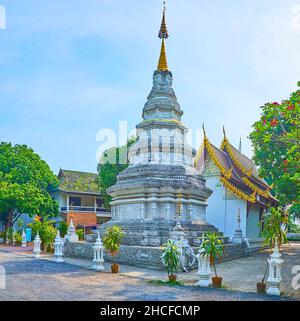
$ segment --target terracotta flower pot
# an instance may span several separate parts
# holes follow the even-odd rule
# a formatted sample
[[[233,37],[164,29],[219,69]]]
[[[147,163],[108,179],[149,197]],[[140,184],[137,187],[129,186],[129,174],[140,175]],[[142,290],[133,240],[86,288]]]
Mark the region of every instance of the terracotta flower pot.
[[[172,274],[168,276],[169,280],[169,282],[176,282],[177,279],[177,275]]]
[[[212,281],[214,289],[215,288],[221,288],[222,284],[222,277],[212,277]]]
[[[262,283],[261,282],[257,283],[257,293],[261,294],[265,294],[266,292],[266,283]]]
[[[119,265],[117,264],[113,264],[112,263],[111,268],[112,273],[119,273]]]

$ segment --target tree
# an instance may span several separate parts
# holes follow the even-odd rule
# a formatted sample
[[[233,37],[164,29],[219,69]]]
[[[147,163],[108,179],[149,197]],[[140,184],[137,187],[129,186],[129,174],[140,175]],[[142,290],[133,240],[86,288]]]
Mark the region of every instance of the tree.
[[[33,237],[35,237],[38,231],[42,242],[42,248],[46,250],[46,251],[50,251],[53,247],[54,240],[57,234],[57,230],[55,227],[56,220],[49,220],[50,216],[46,215],[41,218],[37,217],[34,218],[33,222],[29,224],[32,230]]]
[[[107,193],[107,189],[115,184],[117,180],[117,175],[128,167],[127,152],[129,147],[136,141],[136,137],[132,137],[128,139],[127,144],[120,147],[113,147],[105,151],[102,156],[99,163],[97,168],[99,176],[99,184],[100,188],[103,198],[104,204],[103,204],[105,208],[109,209],[110,205],[111,197]]]
[[[51,198],[49,192],[59,185],[59,181],[50,169],[46,162],[41,159],[33,150],[25,145],[13,145],[9,143],[1,142],[0,145],[0,220],[4,223],[6,228],[10,227],[14,224],[22,213],[26,213],[31,217],[37,215],[41,216],[48,215],[54,216],[58,215],[58,205],[56,201]]]
[[[262,228],[262,235],[265,239],[265,244],[270,246],[272,249],[275,245],[275,239],[279,240],[278,241],[278,246],[281,247],[281,245],[287,242],[286,227],[288,220],[287,216],[285,216],[283,210],[280,208],[271,208],[271,211],[263,216],[262,222],[260,224]]]
[[[281,205],[288,207],[289,213],[296,217],[300,217],[300,89],[290,94],[290,98],[279,103],[275,102],[271,103],[267,103],[263,106],[260,120],[253,124],[253,130],[250,136],[254,149],[254,161],[259,167],[260,175],[266,179],[267,183],[271,185]],[[300,81],[298,85],[300,88]]]

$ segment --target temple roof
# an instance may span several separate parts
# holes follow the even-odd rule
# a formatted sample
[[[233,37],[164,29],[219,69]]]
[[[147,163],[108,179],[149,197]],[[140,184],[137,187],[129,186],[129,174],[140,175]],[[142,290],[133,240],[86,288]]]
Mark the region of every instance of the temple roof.
[[[220,179],[224,187],[225,187],[239,198],[250,202],[251,203],[259,203],[260,205],[267,206],[275,205],[279,202],[272,196],[270,186],[260,177],[253,161],[251,160],[240,151],[230,144],[224,131],[224,137],[220,149],[210,143],[205,133],[203,141],[195,159],[195,166],[199,171],[203,172],[206,165],[206,160],[210,159],[218,169],[220,172]]]
[[[92,173],[84,172],[69,170],[60,169],[58,176],[60,180],[60,184],[57,190],[62,192],[73,193],[78,193],[96,195],[100,195],[100,189],[97,182],[98,176],[96,173]]]

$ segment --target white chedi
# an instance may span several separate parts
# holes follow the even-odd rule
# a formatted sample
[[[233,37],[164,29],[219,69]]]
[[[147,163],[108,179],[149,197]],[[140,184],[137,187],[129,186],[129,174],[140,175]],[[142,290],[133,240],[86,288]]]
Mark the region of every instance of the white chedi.
[[[275,239],[275,245],[270,259],[268,259],[269,269],[269,275],[267,281],[268,286],[269,286],[266,292],[270,295],[280,295],[280,283],[282,279],[281,276],[281,265],[285,261],[281,259],[281,255],[279,251],[278,243],[278,239],[276,237]]]
[[[54,247],[55,249],[54,254],[54,258],[56,262],[64,262],[63,255],[63,240],[60,235],[60,231],[58,229],[54,242]]]
[[[37,232],[37,234],[35,238],[33,244],[34,242],[34,246],[33,253],[35,258],[40,258],[41,250],[41,239],[39,235],[39,232]]]
[[[105,270],[104,265],[104,261],[105,263],[103,256],[104,252],[104,248],[100,235],[100,234],[98,230],[98,235],[96,241],[93,246],[94,256],[92,269],[96,271],[103,271]]]
[[[71,217],[70,223],[68,227],[67,233],[65,237],[65,239],[69,241],[70,242],[78,242],[79,240],[77,233],[76,235],[76,231],[73,221],[73,220]]]
[[[25,230],[23,228],[22,237],[22,243],[21,247],[27,247],[27,243]]]

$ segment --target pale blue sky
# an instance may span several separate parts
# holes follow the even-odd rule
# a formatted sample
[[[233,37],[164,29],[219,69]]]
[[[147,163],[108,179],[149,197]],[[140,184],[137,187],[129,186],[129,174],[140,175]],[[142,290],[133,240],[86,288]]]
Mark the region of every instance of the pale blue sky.
[[[128,120],[131,129],[140,121],[142,109],[152,84],[152,75],[157,63],[160,47],[157,35],[161,19],[162,4],[161,0],[0,0],[0,4],[5,6],[7,14],[7,29],[0,32],[0,140],[29,145],[45,159],[56,173],[60,167],[68,169],[96,171],[96,150],[100,143],[96,141],[96,133],[103,128],[117,129],[119,120]],[[194,131],[205,123],[208,136],[218,146],[222,138],[222,124],[226,125],[227,135],[232,143],[238,145],[239,137],[243,136],[243,151],[251,157],[251,144],[247,139],[252,123],[258,119],[261,105],[268,101],[279,101],[288,97],[289,93],[296,89],[296,84],[300,79],[300,8],[300,0],[240,0],[168,0],[167,21],[170,37],[166,42],[169,65],[174,77],[174,88],[184,113],[183,122]],[[194,145],[200,144],[201,136]]]

